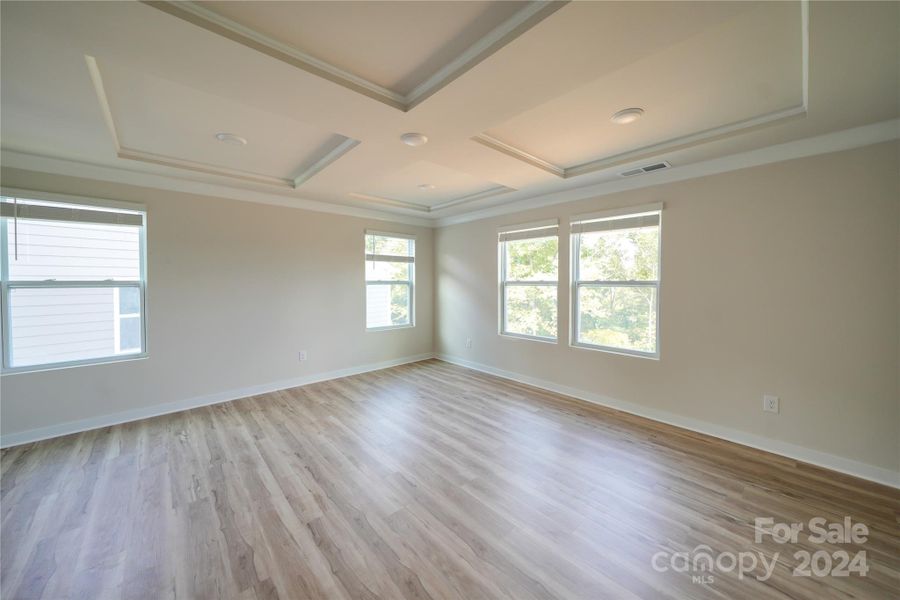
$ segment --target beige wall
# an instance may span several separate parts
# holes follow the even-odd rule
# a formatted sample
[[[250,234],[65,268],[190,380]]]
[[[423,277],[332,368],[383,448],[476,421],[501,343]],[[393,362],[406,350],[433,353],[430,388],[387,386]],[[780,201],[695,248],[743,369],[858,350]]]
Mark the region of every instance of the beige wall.
[[[440,229],[436,236],[437,308],[436,335],[438,352],[478,364],[547,381],[705,423],[895,471],[900,467],[900,407],[898,337],[898,225],[900,221],[900,184],[898,144],[892,143],[754,168],[528,211]],[[660,361],[569,347],[568,285],[561,285],[558,345],[498,336],[496,227],[559,216],[562,226],[560,272],[565,283],[569,266],[566,226],[568,216],[600,209],[664,201],[663,219],[660,342]],[[762,413],[760,400],[765,392],[781,396],[781,414]],[[474,340],[472,349],[465,348],[466,337]]]
[[[791,444],[896,472],[900,467],[900,145],[893,143],[765,166],[518,213],[436,230],[398,224],[6,169],[2,177],[5,186],[141,202],[149,208],[149,359],[8,376],[0,378],[3,435],[127,411],[153,410],[156,406],[432,352],[620,401],[642,409],[770,440],[764,445],[778,452],[778,443]],[[560,343],[551,345],[497,335],[496,227],[557,216],[565,226],[568,216],[605,208],[664,201],[660,361],[568,347],[568,286],[560,286]],[[414,329],[365,333],[362,234],[367,227],[417,233],[417,325]],[[774,393],[782,398],[780,415],[761,412],[761,394]],[[565,283],[569,265],[565,233],[561,245],[560,268]],[[300,349],[310,352],[307,363],[296,360]]]
[[[3,186],[145,203],[148,213],[148,359],[5,376],[0,379],[3,435],[210,395],[253,386],[428,353],[433,350],[433,230],[407,225],[14,170],[2,171]],[[364,229],[368,228],[417,234],[416,328],[369,333],[365,332]],[[308,362],[298,362],[298,350],[308,350]]]

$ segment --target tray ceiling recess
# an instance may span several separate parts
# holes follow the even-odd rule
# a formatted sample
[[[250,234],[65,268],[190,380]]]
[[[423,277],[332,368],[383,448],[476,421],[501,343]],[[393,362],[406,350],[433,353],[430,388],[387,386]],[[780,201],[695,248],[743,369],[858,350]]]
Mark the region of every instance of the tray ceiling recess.
[[[372,179],[360,183],[360,191],[348,193],[351,198],[363,201],[368,204],[379,204],[386,207],[401,208],[425,213],[429,213],[515,191],[515,189],[489,181],[477,176],[426,160],[420,160]]]
[[[245,201],[424,225],[442,225],[713,173],[896,139],[898,113],[897,4],[821,2],[568,2],[408,113],[351,89],[355,76],[394,93],[395,106],[408,107],[423,84],[444,68],[472,48],[490,48],[490,34],[525,9],[555,5],[477,0],[470,2],[212,2],[154,5],[143,2],[10,2],[2,4],[2,153],[5,166]],[[170,14],[193,6],[227,19],[346,73],[345,86],[294,65],[288,53],[277,59],[224,28],[216,32]],[[430,139],[424,146],[406,146],[400,136],[415,131]],[[630,123],[613,124],[612,117],[624,109],[643,109]],[[666,161],[673,168],[630,177],[625,174]]]
[[[405,112],[411,109],[569,2],[563,1],[306,2],[245,2],[211,1],[206,2],[141,0],[146,4],[228,39]],[[342,42],[352,38],[356,43],[349,45]],[[263,3],[267,10],[258,10]]]
[[[807,115],[809,55],[808,29],[809,2],[796,2],[747,4],[748,9],[683,37],[667,47],[636,58],[628,64],[578,88],[518,114],[472,138],[475,142],[563,179],[567,179],[749,131]],[[627,108],[639,108],[639,117],[623,125],[610,118]]]
[[[263,111],[168,80],[105,63],[102,70],[95,57],[85,56],[87,65],[102,113],[119,158],[228,178],[246,183],[295,189],[357,146],[360,142],[322,128]]]

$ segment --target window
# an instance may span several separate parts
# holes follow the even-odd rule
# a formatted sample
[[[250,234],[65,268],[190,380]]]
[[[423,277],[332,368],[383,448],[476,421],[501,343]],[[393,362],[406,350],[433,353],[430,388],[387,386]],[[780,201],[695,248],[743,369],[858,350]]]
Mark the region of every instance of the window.
[[[2,196],[0,203],[0,272],[2,315],[3,368],[6,372],[102,362],[141,355],[145,352],[145,294],[144,211],[99,205],[89,200],[66,202]]]
[[[645,210],[635,209],[630,214],[606,216],[588,216],[572,222],[573,290],[573,345],[589,347],[653,357],[658,357],[658,313],[659,303],[661,206],[656,205]]]
[[[366,231],[366,329],[375,330],[414,326],[414,291],[415,237],[408,235]]]
[[[128,288],[114,288],[115,328],[115,354],[124,354],[141,351],[141,331],[140,292],[139,288],[132,287]]]
[[[558,240],[558,222],[551,223],[540,223],[503,230],[499,233],[500,273],[500,334],[521,336],[546,340],[557,340]]]

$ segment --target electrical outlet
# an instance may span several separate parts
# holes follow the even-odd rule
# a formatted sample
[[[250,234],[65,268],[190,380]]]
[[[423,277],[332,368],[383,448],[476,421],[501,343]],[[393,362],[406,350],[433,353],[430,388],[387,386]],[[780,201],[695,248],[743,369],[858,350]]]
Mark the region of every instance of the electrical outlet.
[[[299,351],[298,356],[299,361],[306,361],[307,359],[307,352],[306,350],[303,350]]]
[[[472,340],[471,338],[467,338],[466,341],[466,348],[471,349],[472,347]]]
[[[763,395],[763,410],[766,412],[779,413],[779,397],[772,395]]]

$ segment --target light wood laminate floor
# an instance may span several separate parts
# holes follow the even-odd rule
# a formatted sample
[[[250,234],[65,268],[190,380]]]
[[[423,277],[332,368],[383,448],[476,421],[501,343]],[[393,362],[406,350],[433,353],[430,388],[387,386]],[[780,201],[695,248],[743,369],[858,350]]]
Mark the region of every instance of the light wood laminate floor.
[[[896,598],[900,589],[899,491],[432,360],[7,449],[2,456],[2,598],[186,598],[197,599],[330,598],[540,599],[549,598]],[[691,573],[655,571],[651,562],[656,553],[690,551],[705,543],[712,553],[748,551],[780,556],[770,580],[717,572],[712,583],[692,582]],[[753,543],[755,516],[800,523],[819,516],[835,522],[850,516],[870,529],[866,544],[833,545]],[[867,577],[794,577],[794,551],[867,551]]]

